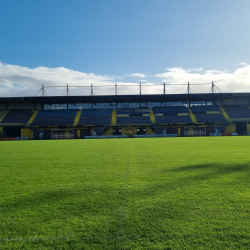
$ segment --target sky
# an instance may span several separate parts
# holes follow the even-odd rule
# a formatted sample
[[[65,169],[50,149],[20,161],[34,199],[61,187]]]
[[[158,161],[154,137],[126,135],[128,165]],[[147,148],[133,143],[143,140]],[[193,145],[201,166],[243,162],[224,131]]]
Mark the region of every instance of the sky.
[[[210,93],[212,81],[223,92],[250,92],[250,17],[249,13],[250,5],[249,0],[109,0],[35,0],[0,0],[0,97],[17,96],[31,96],[40,94],[39,90],[44,84],[47,95],[65,95],[67,83],[71,95],[90,95],[90,84],[94,85],[94,95],[109,94],[115,94],[115,83],[118,87],[118,94],[138,94],[140,82],[142,85],[142,94],[159,94],[163,93],[163,83],[166,82],[166,92],[170,94],[187,92],[187,82],[191,83],[191,93]],[[51,86],[63,86],[58,89]]]

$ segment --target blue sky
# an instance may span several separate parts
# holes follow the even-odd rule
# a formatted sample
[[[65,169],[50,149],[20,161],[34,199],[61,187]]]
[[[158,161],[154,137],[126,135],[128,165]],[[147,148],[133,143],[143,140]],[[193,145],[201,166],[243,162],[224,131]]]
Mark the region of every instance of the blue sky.
[[[42,83],[46,85],[55,84],[56,80],[64,82],[60,77],[63,68],[65,75],[69,75],[67,69],[74,75],[72,79],[68,78],[66,83],[70,84],[80,79],[82,84],[91,82],[101,84],[120,82],[125,83],[150,83],[200,81],[217,81],[219,85],[228,91],[250,91],[249,65],[250,61],[250,34],[249,30],[250,22],[250,0],[186,0],[90,0],[29,0],[11,0],[1,0],[0,8],[0,96],[9,95],[31,94],[25,86],[34,87],[33,91]],[[42,76],[38,79],[36,75],[48,74],[48,70],[51,74],[51,79],[43,80]],[[20,89],[14,93],[14,86],[20,85]],[[240,79],[238,83],[236,78]]]

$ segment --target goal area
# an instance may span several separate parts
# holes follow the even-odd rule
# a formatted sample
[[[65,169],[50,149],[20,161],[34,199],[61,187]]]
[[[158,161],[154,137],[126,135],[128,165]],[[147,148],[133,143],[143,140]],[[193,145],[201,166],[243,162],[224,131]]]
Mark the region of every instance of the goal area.
[[[184,130],[184,135],[188,137],[191,136],[206,136],[206,127],[185,127]]]
[[[74,130],[72,129],[54,129],[56,130],[51,130],[51,138],[54,139],[74,139]]]

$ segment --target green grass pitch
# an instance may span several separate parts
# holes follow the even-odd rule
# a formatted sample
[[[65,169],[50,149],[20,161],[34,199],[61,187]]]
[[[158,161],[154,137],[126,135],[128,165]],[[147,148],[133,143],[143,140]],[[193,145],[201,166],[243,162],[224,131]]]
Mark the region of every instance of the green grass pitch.
[[[0,142],[0,249],[250,249],[250,137],[201,137],[199,138],[172,138],[77,140]]]

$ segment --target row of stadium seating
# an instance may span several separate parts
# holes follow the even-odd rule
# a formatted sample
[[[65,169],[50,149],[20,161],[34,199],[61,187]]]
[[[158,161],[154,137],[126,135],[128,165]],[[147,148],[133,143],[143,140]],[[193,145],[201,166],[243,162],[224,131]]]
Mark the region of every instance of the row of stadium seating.
[[[156,116],[156,123],[160,123],[158,124],[165,123],[192,123],[192,121],[189,115],[182,116],[174,115],[166,115],[164,116]]]
[[[158,107],[154,107],[153,110],[154,114],[172,114],[185,113],[189,113],[189,112],[188,108],[187,108],[183,106],[170,106],[162,107],[162,106],[160,107],[156,106]]]
[[[6,116],[2,119],[1,124],[3,126],[9,126],[7,125],[16,126],[26,126],[26,125],[31,117],[34,111],[35,110],[27,110],[23,109],[25,110],[9,110],[9,111]]]
[[[43,110],[39,111],[36,117],[43,117],[58,116],[56,117],[63,116],[75,116],[77,112],[77,110]]]
[[[196,119],[198,123],[212,123],[217,122],[215,123],[220,122],[227,122],[227,121],[223,115],[223,114],[220,113],[216,114],[210,114],[198,113],[196,114],[195,115]]]
[[[73,124],[75,117],[77,113],[77,110],[41,110],[43,111],[39,111],[32,123],[32,126],[69,126]]]
[[[224,106],[221,110],[219,106],[213,105],[209,105],[207,106],[194,106],[189,109],[183,106],[177,106],[153,107],[153,113],[157,124],[165,123],[194,123],[190,116],[194,114],[197,123],[224,123],[228,121],[223,114],[223,109],[233,122],[242,121],[250,121],[250,108],[247,106]],[[38,111],[33,121],[31,118],[34,113],[34,110],[4,110],[0,112],[0,126],[26,126],[29,121],[29,126],[73,126],[75,120],[77,115],[77,110],[44,110]],[[149,109],[125,109],[116,111],[116,124],[122,125],[123,124],[152,124],[152,118],[150,119],[151,114]],[[79,126],[90,125],[111,125],[112,117],[112,109],[98,110],[91,110],[81,110],[81,114],[77,123]]]
[[[109,115],[107,116],[112,115],[112,109],[100,110],[91,110],[87,109],[85,111],[84,108],[81,112],[81,115],[86,116],[90,116]]]
[[[221,112],[220,108],[218,107],[220,106],[214,105],[207,105],[205,106],[192,106],[191,109],[193,113],[199,113],[214,112]]]
[[[249,121],[250,119],[250,111],[249,107],[245,106],[225,106],[224,109],[228,115],[231,119],[233,121]]]
[[[183,106],[181,107],[171,107],[165,106],[167,107],[154,107],[153,110],[156,116],[156,123],[192,123],[191,117],[188,115],[181,115],[184,114],[190,114],[189,109]],[[197,121],[197,123],[202,123],[227,122],[218,105],[209,105],[207,106],[193,106],[190,108],[194,115]]]
[[[117,114],[116,123],[117,124],[122,125],[120,124],[129,125],[142,124],[146,124],[150,125],[151,124],[150,115],[150,110],[148,109],[125,109],[121,110],[117,110],[116,113]],[[124,115],[126,116],[123,116]]]
[[[111,109],[107,109],[105,110],[83,110],[81,111],[81,115],[78,124],[79,126],[88,125],[101,125],[99,126],[107,125],[111,125],[112,111]]]
[[[127,114],[135,116],[139,116],[145,114],[150,114],[149,108],[147,111],[146,109],[140,110],[142,109],[138,110],[134,109],[135,110],[118,110],[115,112],[119,115],[120,114]]]
[[[189,109],[188,108],[184,106],[167,106],[163,107],[154,107],[153,110],[155,114],[172,114],[185,113],[189,113]],[[193,113],[198,113],[215,112],[221,112],[220,107],[216,105],[208,105],[204,106],[192,106],[190,109],[191,109]]]
[[[82,116],[80,117],[78,125],[80,126],[87,125],[110,125],[111,123],[111,116],[104,115],[94,116],[84,116],[80,115]]]
[[[129,116],[127,117],[117,117],[117,124],[128,124],[126,125],[131,124],[149,124],[150,126],[151,122],[150,117],[148,116]]]
[[[219,106],[215,105],[208,105],[204,106],[192,106],[191,109],[194,114],[196,119],[198,123],[223,123],[228,122],[222,113],[222,112]]]

